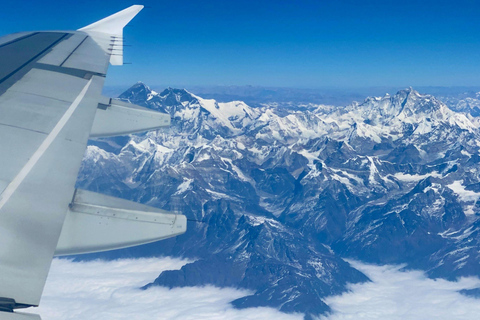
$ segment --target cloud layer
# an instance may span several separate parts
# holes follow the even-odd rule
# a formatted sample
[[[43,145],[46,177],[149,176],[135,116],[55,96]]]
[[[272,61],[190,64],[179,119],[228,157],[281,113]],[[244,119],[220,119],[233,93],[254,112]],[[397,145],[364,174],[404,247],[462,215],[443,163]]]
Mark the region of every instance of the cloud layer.
[[[238,290],[230,288],[201,287],[168,289],[157,286],[144,291],[138,288],[152,281],[164,270],[180,269],[189,260],[166,258],[109,261],[73,262],[69,260],[54,259],[40,307],[29,311],[41,314],[43,320],[97,320],[190,319],[256,319],[295,320],[304,319],[302,314],[285,314],[271,308],[255,308],[240,310],[233,309],[229,302],[248,294],[246,290]],[[338,296],[326,298],[325,302],[331,306],[334,313],[320,319],[325,320],[365,319],[414,320],[420,319],[477,320],[480,313],[480,301],[460,294],[458,290],[480,287],[480,278],[463,278],[456,282],[429,279],[420,271],[400,271],[401,266],[376,266],[350,262],[358,269],[365,273],[373,281],[369,283],[350,285],[351,292]]]
[[[28,311],[40,314],[43,320],[103,320],[107,319],[111,320],[202,319],[259,319],[294,320],[303,319],[302,315],[288,315],[271,308],[256,308],[240,310],[233,309],[229,302],[233,300],[248,295],[247,291],[226,288],[222,289],[213,287],[178,288],[170,289],[159,287],[154,287],[144,291],[138,288],[152,281],[164,270],[178,269],[189,261],[169,258],[153,258],[151,259],[81,262],[54,259],[40,307]]]
[[[460,294],[458,290],[480,287],[480,278],[463,278],[456,282],[447,281],[442,279],[433,280],[426,277],[423,272],[417,271],[400,272],[401,266],[376,266],[363,264],[356,262],[351,262],[353,266],[367,275],[373,282],[350,286],[351,292],[340,296],[330,297],[324,300],[335,311],[331,316],[321,318],[327,320],[363,319],[416,320],[424,319],[449,320],[471,320],[478,319],[480,312],[480,301]]]

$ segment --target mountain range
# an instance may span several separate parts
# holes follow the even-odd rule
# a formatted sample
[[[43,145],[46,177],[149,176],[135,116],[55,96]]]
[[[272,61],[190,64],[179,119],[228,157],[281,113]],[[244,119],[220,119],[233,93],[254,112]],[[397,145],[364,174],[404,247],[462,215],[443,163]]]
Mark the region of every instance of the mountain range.
[[[142,83],[137,83],[120,95],[119,99],[170,114],[173,126],[167,130],[120,137],[90,140],[78,180],[79,187],[136,201],[185,214],[189,219],[187,234],[175,238],[133,249],[120,250],[88,256],[109,258],[169,255],[188,257],[195,261],[176,271],[166,271],[146,287],[159,285],[171,287],[204,285],[227,286],[249,289],[252,294],[231,302],[237,308],[271,306],[285,312],[301,312],[308,318],[331,311],[323,298],[347,291],[347,284],[369,281],[367,277],[348,263],[348,258],[376,264],[405,264],[405,268],[422,269],[432,278],[455,279],[462,276],[480,276],[480,154],[480,126],[479,97],[440,100],[409,88],[384,97],[370,97],[361,102],[341,107],[313,104],[301,104],[288,107],[266,102],[253,107],[241,101],[223,102],[202,98],[186,90],[169,88],[157,93]],[[480,288],[462,293],[478,297]]]

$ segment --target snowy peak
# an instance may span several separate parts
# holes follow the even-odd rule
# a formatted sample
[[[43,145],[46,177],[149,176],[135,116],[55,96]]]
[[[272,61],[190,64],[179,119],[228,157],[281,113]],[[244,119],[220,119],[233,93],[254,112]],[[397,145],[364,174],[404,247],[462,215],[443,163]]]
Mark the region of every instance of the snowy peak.
[[[370,139],[379,144],[383,139],[392,140],[397,140],[403,138],[411,137],[415,139],[420,136],[424,139],[426,138],[425,134],[435,135],[430,139],[438,139],[443,133],[447,134],[456,130],[472,132],[476,130],[477,126],[473,123],[463,114],[452,111],[443,103],[431,95],[423,95],[410,88],[397,92],[394,96],[386,95],[382,98],[376,97],[371,97],[366,99],[362,104],[349,106],[347,113],[342,115],[342,119],[344,122],[352,119],[349,137],[357,137]]]
[[[410,88],[411,89],[400,91],[392,98],[398,100],[394,102],[400,105],[400,111],[397,117],[405,119],[409,117],[421,116],[426,117],[431,117],[438,120],[444,120],[453,115],[453,113],[442,103],[440,101],[429,95],[422,95]]]
[[[168,106],[174,106],[183,105],[186,103],[190,103],[195,102],[195,97],[189,92],[185,89],[177,89],[169,87],[163,91],[159,94],[156,96],[160,98],[159,99],[163,100],[164,104]]]
[[[245,131],[246,127],[250,125],[254,119],[259,117],[259,111],[240,101],[235,101],[224,103],[219,103],[212,99],[204,99],[195,95],[184,89],[168,88],[159,93],[152,90],[143,83],[139,82],[124,92],[119,98],[134,103],[156,110],[170,114],[172,118],[172,129],[184,135],[197,136],[201,136],[208,139],[212,139],[217,135],[236,135]]]
[[[234,133],[238,133],[242,132],[244,128],[251,124],[253,120],[259,118],[259,111],[252,108],[243,102],[241,101],[235,101],[224,103],[219,103],[212,99],[204,99],[197,96],[193,95],[198,101],[201,107],[210,113],[209,115]]]
[[[447,107],[442,103],[430,95],[422,95],[411,88],[399,91],[395,95],[391,96],[387,94],[383,98],[373,97],[368,98],[358,107],[363,109],[363,116],[365,120],[369,120],[375,123],[380,123],[391,120],[395,117],[399,119],[408,121],[408,118],[419,116],[429,117],[433,116],[437,118],[443,118],[450,115]]]
[[[216,135],[227,136],[234,136],[242,134],[259,138],[267,142],[294,142],[300,139],[309,139],[328,136],[350,143],[353,147],[370,148],[379,143],[397,144],[408,138],[410,142],[418,140],[444,140],[458,130],[472,133],[477,131],[477,124],[472,122],[465,115],[451,110],[443,103],[430,95],[423,95],[411,88],[401,90],[393,95],[386,94],[382,97],[370,97],[360,104],[353,104],[344,108],[334,108],[323,106],[301,111],[292,109],[280,111],[273,105],[266,105],[259,108],[253,108],[240,101],[234,101],[226,103],[216,101],[212,99],[204,99],[184,89],[168,88],[159,93],[156,92],[143,83],[138,82],[121,95],[120,98],[156,110],[170,114],[172,118],[172,129],[180,134],[192,137],[202,137],[208,140],[214,139]]]
[[[183,105],[187,102],[194,102],[195,99],[191,93],[184,89],[180,89],[170,88],[170,87],[159,93],[153,90],[148,86],[142,82],[138,82],[128,89],[118,97],[118,99],[132,101],[130,102],[145,105],[151,107],[155,104],[165,106],[178,106]]]
[[[148,100],[152,96],[152,92],[153,92],[149,87],[142,82],[139,81],[124,92],[117,98],[120,98],[118,99],[131,101],[133,103],[141,103]]]

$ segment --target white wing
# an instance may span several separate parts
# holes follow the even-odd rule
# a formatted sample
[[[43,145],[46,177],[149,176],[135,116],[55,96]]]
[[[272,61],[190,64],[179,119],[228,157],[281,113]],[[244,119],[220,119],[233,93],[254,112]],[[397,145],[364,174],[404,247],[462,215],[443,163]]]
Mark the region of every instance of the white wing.
[[[109,64],[123,64],[123,56],[119,52],[123,27],[144,7],[133,6],[78,31],[33,32],[10,35],[0,39],[0,318],[23,319],[24,315],[12,313],[13,309],[38,305],[54,253],[65,254],[104,250],[148,242],[183,233],[186,229],[186,218],[181,215],[174,215],[101,195],[80,191],[75,192],[74,187],[81,162],[92,127],[94,135],[122,134],[167,126],[170,120],[164,115],[123,103],[116,103],[100,96]],[[101,227],[92,228],[99,221],[109,221]]]

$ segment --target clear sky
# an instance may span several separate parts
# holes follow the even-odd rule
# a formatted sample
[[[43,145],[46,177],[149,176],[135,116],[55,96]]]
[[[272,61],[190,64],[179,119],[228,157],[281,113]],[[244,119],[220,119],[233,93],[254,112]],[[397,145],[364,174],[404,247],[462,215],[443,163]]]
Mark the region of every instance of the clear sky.
[[[231,0],[148,0],[136,2],[122,0],[42,1],[3,1],[0,13],[0,33],[6,34],[18,31],[45,29],[76,29],[109,15],[133,4],[143,4],[150,7],[143,10],[125,31],[126,41],[134,47],[126,47],[125,60],[133,65],[110,68],[107,85],[129,85],[137,81],[143,81],[149,84],[186,85],[248,85],[302,87],[423,86],[480,86],[480,1],[440,1],[420,0],[416,1],[362,0],[357,1],[327,0],[308,1],[304,0],[239,1]]]

